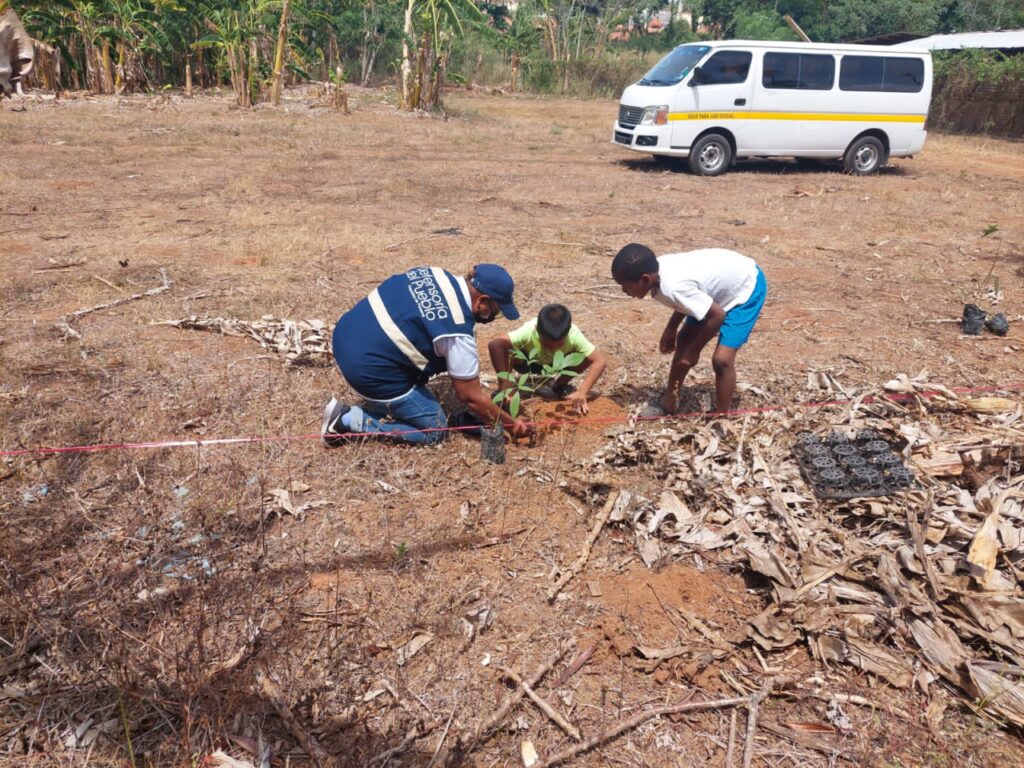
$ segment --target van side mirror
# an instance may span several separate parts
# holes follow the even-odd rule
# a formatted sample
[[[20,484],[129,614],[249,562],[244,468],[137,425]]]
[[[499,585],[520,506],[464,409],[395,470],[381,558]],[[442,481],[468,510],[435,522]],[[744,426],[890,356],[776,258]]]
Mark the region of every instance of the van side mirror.
[[[704,73],[700,66],[694,67],[693,73],[688,83],[689,87],[693,87],[704,83]]]

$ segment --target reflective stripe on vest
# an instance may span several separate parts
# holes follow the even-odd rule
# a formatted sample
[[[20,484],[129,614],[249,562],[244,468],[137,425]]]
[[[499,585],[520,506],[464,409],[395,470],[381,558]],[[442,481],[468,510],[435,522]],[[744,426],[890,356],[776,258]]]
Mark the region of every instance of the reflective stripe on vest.
[[[430,270],[434,278],[436,284],[440,289],[452,313],[452,318],[456,324],[461,325],[465,322],[465,317],[463,312],[454,287],[446,274],[439,268],[431,266]]]
[[[422,370],[429,362],[405,335],[394,321],[388,312],[381,298],[378,289],[374,289],[368,296],[368,301],[375,318],[383,331],[414,366]]]

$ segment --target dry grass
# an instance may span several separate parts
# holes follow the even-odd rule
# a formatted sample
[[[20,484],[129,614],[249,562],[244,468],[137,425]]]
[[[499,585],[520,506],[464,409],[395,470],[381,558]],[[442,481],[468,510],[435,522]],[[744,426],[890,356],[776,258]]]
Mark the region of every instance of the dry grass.
[[[1018,279],[1024,263],[1024,149],[1011,142],[932,135],[923,155],[867,180],[786,162],[750,164],[712,181],[664,170],[607,144],[614,102],[453,95],[451,119],[398,114],[379,92],[354,89],[352,117],[310,108],[293,95],[284,110],[238,112],[215,96],[167,103],[142,98],[74,100],[2,115],[7,151],[1,159],[0,412],[4,448],[188,436],[311,434],[327,394],[344,390],[332,368],[286,368],[248,341],[146,324],[190,314],[334,319],[385,276],[413,264],[436,263],[458,272],[483,259],[508,264],[527,313],[554,299],[568,303],[586,334],[614,357],[601,391],[629,408],[660,384],[664,363],[653,350],[664,316],[653,304],[627,301],[610,283],[609,255],[629,240],[643,240],[659,251],[720,244],[748,252],[766,268],[772,293],[758,331],[739,359],[740,377],[767,392],[756,404],[806,399],[804,367],[829,368],[848,386],[875,383],[926,367],[946,385],[1002,384],[1023,378],[1018,323],[1005,340],[959,338],[954,326],[930,321],[958,316],[965,296],[977,297],[992,266],[1006,294],[999,308],[1013,318],[1024,312]],[[540,690],[592,734],[651,701],[732,690],[718,670],[701,680],[653,680],[616,651],[644,633],[680,632],[661,616],[633,616],[586,592],[587,579],[638,579],[632,541],[608,532],[568,600],[549,606],[543,596],[552,567],[570,562],[587,534],[590,499],[568,498],[557,482],[591,443],[568,432],[514,452],[503,468],[480,465],[476,443],[456,437],[438,449],[409,450],[372,444],[326,452],[313,439],[198,450],[154,450],[9,459],[0,464],[0,660],[28,664],[0,681],[0,752],[11,765],[126,761],[128,727],[137,764],[183,764],[229,743],[229,734],[265,739],[279,758],[298,753],[295,741],[252,684],[256,663],[268,666],[298,718],[329,751],[356,766],[400,742],[412,724],[452,716],[453,735],[477,725],[506,692],[493,671],[499,664],[530,672],[566,633],[599,645],[592,662],[562,691]],[[852,710],[857,735],[838,744],[846,758],[866,764],[1009,765],[1021,746],[954,705],[932,730],[889,714],[895,706],[921,716],[927,702],[795,659],[801,671],[879,701],[878,710]],[[678,723],[650,723],[578,764],[721,765],[729,717],[709,712]],[[533,709],[521,708],[524,733],[499,732],[470,761],[513,765],[521,737],[552,753],[563,735]],[[62,343],[52,325],[65,313],[158,285],[161,266],[174,278],[173,291],[80,319],[81,342]],[[722,627],[738,625],[760,605],[758,589],[703,562],[730,607]],[[263,497],[296,481],[311,486],[300,498],[330,502],[300,519],[276,516]],[[827,764],[830,758],[765,735],[763,764]],[[820,701],[766,703],[772,720],[819,720]],[[494,609],[495,621],[468,642],[461,619],[482,605]],[[435,640],[405,666],[395,664],[397,647],[424,630]],[[428,765],[441,728],[391,764]],[[654,475],[638,470],[627,482],[639,493],[657,493]],[[67,752],[68,737],[90,719],[91,742]],[[693,581],[691,560],[670,566],[675,579]],[[392,693],[363,700],[385,679]],[[331,720],[355,707],[355,723]],[[83,265],[42,272],[53,262]],[[462,236],[432,234],[453,226]]]

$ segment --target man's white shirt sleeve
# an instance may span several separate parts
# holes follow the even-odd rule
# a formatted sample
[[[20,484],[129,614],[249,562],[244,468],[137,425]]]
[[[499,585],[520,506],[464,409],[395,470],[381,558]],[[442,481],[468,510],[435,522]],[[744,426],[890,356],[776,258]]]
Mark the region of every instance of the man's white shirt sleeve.
[[[440,337],[434,341],[434,348],[437,354],[445,358],[449,376],[454,379],[466,380],[478,378],[480,373],[479,354],[474,336],[462,335]]]

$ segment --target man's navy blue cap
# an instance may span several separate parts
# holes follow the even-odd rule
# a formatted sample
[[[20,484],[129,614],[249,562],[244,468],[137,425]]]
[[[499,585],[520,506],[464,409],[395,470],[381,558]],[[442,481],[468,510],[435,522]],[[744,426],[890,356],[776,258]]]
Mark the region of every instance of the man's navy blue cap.
[[[513,302],[514,282],[509,273],[502,267],[492,264],[479,264],[474,267],[474,276],[470,283],[479,291],[497,302],[503,315],[510,320],[517,320],[521,315]]]

